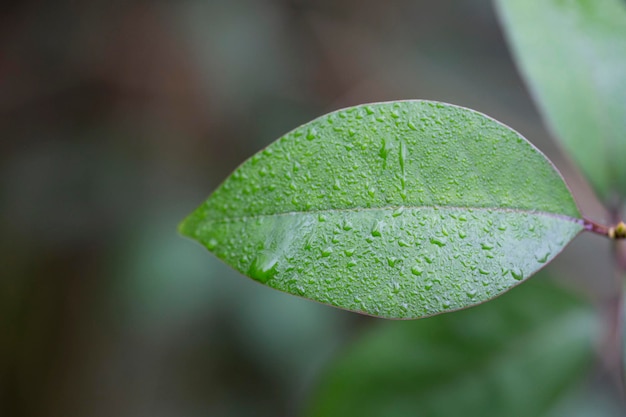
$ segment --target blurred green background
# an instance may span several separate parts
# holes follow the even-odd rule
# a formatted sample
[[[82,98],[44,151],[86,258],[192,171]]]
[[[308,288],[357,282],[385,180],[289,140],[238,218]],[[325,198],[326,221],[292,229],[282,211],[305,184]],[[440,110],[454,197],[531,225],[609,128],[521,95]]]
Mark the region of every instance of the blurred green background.
[[[6,1],[0,9],[0,416],[293,416],[301,407],[318,376],[333,357],[364,330],[381,322],[273,291],[244,278],[176,232],[177,223],[194,208],[243,160],[296,126],[334,109],[365,102],[409,98],[436,99],[477,109],[516,128],[557,163],[587,216],[603,222],[605,214],[545,130],[512,63],[489,0],[326,0],[42,1]],[[592,302],[601,302],[612,293],[608,243],[592,235],[578,238],[552,268],[567,279],[568,284]]]

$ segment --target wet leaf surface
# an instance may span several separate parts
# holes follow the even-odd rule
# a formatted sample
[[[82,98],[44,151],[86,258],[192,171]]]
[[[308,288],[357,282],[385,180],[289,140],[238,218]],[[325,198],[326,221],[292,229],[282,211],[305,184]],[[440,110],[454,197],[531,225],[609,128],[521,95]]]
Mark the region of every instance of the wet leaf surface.
[[[181,224],[180,232],[197,240],[225,262],[254,279],[273,288],[346,309],[389,318],[416,318],[459,309],[491,299],[529,277],[553,258],[582,230],[580,215],[565,183],[549,161],[519,134],[480,113],[452,105],[423,101],[403,101],[359,106],[331,113],[292,131],[241,165],[204,203]]]

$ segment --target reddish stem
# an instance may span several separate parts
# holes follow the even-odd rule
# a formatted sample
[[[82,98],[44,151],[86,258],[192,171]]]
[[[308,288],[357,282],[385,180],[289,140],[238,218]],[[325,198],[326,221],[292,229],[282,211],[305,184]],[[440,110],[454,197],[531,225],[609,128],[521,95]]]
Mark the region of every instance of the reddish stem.
[[[590,219],[584,218],[583,221],[584,229],[586,230],[603,236],[610,237],[611,231],[612,228],[596,223]]]

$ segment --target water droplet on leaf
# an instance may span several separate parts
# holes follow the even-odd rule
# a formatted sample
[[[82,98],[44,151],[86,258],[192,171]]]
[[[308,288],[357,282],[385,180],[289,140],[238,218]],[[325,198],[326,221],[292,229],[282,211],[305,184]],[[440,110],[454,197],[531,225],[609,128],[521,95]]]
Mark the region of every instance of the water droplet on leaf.
[[[442,247],[446,245],[446,244],[445,240],[435,237],[431,237],[430,240],[431,243],[440,247]]]
[[[548,251],[543,255],[537,258],[537,261],[540,263],[546,263],[548,259],[551,254],[552,253]]]
[[[265,283],[271,279],[274,278],[277,273],[278,262],[277,258],[269,257],[266,255],[258,255],[251,264],[248,271],[248,275],[254,279],[262,283]]]
[[[315,139],[317,133],[315,128],[310,128],[306,136],[306,139],[310,141]]]
[[[520,269],[513,269],[510,271],[514,279],[520,281],[524,278],[523,271]]]
[[[399,259],[395,257],[388,257],[387,260],[388,265],[391,267],[396,267],[394,266],[398,263]]]

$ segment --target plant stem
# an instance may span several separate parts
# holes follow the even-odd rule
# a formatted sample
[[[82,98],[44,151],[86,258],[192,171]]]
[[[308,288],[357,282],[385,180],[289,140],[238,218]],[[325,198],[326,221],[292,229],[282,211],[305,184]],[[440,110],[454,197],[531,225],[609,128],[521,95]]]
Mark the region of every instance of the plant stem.
[[[589,219],[585,218],[583,219],[584,223],[584,229],[591,232],[604,236],[609,237],[609,232],[610,228],[606,226],[596,223]]]
[[[584,229],[591,232],[616,240],[621,240],[626,239],[626,225],[623,221],[619,221],[615,226],[608,227],[597,223],[589,219],[585,218],[583,220]]]
[[[623,345],[623,313],[624,301],[621,289],[615,296],[606,301],[603,313],[604,323],[604,334],[602,350],[602,360],[605,367],[608,377],[615,387],[617,394],[622,406],[626,407],[626,382],[624,378]]]
[[[618,390],[622,406],[626,407],[626,387],[624,361],[624,345],[623,341],[624,325],[624,300],[623,281],[626,277],[626,241],[624,241],[624,223],[620,221],[622,210],[621,204],[615,206],[612,212],[612,221],[618,226],[608,228],[608,237],[614,239],[613,244],[615,290],[615,295],[607,302],[606,309],[606,328],[604,356],[604,361],[610,376]]]

